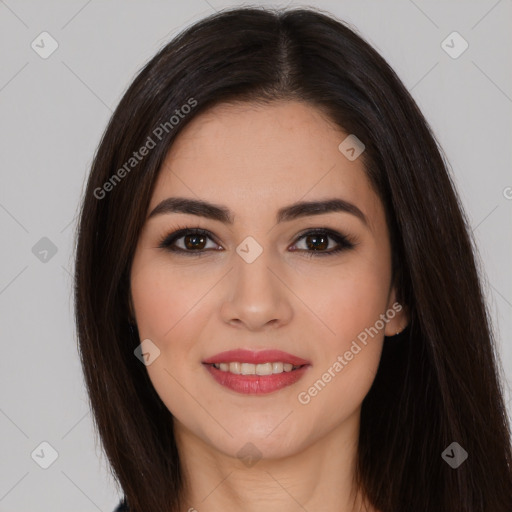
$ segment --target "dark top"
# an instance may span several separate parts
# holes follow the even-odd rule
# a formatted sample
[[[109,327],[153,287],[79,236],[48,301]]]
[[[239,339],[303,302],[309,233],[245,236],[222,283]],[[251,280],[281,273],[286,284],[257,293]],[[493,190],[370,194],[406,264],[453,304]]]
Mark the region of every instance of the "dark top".
[[[127,504],[125,500],[125,498],[123,498],[116,509],[115,508],[114,512],[129,512],[129,509]]]

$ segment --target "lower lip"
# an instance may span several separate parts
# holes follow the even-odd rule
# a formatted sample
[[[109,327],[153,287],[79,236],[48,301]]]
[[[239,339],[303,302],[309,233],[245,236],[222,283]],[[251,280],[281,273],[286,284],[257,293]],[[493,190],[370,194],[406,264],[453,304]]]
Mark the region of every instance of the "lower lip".
[[[298,369],[277,374],[265,375],[247,375],[235,374],[217,369],[212,364],[205,364],[206,368],[218,383],[234,391],[244,394],[265,394],[270,393],[291,385],[298,381],[304,374],[310,365],[304,365]]]

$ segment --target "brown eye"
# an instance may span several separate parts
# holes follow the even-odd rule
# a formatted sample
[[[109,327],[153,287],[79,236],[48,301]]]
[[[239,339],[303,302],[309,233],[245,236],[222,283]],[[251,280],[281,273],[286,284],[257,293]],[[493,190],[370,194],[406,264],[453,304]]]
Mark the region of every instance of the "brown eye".
[[[182,237],[184,241],[184,244],[187,249],[203,249],[205,245],[206,241],[206,236],[199,234],[189,234]]]
[[[329,242],[329,237],[325,235],[322,234],[318,235],[308,235],[305,237],[306,245],[309,249],[320,250],[328,248]]]
[[[203,253],[208,249],[207,244],[208,239],[213,241],[208,231],[197,228],[195,229],[181,229],[169,235],[162,240],[158,247],[173,252],[180,252],[186,254],[190,254],[195,253],[199,255]],[[218,249],[218,245],[214,244],[214,246],[209,248],[210,249]]]
[[[308,256],[325,256],[334,254],[344,250],[353,248],[356,245],[350,241],[347,237],[339,233],[325,229],[317,229],[315,230],[310,230],[299,237],[298,241],[304,240],[305,244],[305,248],[293,249],[303,252]],[[332,239],[335,243],[335,248],[330,250],[326,250],[329,246]]]
[[[211,250],[223,250],[214,241],[212,235],[208,231],[198,228],[183,228],[166,236],[160,243],[158,247],[174,253],[179,253],[186,255],[200,256]],[[310,230],[299,237],[297,241],[305,241],[305,247],[301,248],[294,247],[291,251],[298,251],[309,257],[316,256],[326,256],[335,254],[341,251],[353,248],[357,244],[351,241],[348,237],[337,232],[323,228]],[[214,246],[207,247],[209,239]],[[331,246],[334,241],[334,248],[327,250]]]

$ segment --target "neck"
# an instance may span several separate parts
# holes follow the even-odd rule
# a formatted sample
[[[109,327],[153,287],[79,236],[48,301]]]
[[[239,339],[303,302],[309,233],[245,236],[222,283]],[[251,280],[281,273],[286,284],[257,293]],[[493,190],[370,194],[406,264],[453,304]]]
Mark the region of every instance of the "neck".
[[[356,512],[373,509],[363,507],[363,499],[354,482],[360,415],[360,409],[329,434],[303,447],[299,447],[286,457],[276,458],[262,454],[262,458],[240,459],[221,452],[186,428],[175,419],[175,434],[185,483],[182,510],[206,512],[222,510],[226,512],[243,510],[247,512],[277,512],[296,511],[301,508],[308,511],[319,510],[326,512]],[[267,439],[264,450],[271,452]],[[254,441],[250,446],[257,445],[258,441]],[[281,439],[281,444],[287,440]]]

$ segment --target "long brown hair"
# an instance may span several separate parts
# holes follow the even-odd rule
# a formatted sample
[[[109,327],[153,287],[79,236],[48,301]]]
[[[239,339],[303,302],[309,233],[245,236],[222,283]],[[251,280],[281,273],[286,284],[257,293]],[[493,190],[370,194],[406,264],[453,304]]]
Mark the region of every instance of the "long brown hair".
[[[348,133],[354,133],[366,146],[364,157],[366,171],[385,208],[392,244],[392,265],[399,301],[407,306],[411,323],[401,335],[386,339],[377,376],[362,405],[356,479],[371,503],[382,512],[512,512],[512,459],[509,427],[500,380],[500,369],[470,229],[436,139],[408,91],[382,57],[346,24],[316,9],[237,8],[218,12],[185,30],[145,65],[123,96],[104,133],[96,153],[81,207],[76,246],[75,309],[80,354],[95,425],[114,474],[133,512],[166,512],[178,510],[184,483],[172,427],[173,418],[153,388],[145,367],[133,353],[140,343],[137,328],[131,324],[129,307],[131,262],[159,170],[172,142],[189,121],[213,105],[231,101],[268,102],[293,99],[306,102],[325,112],[331,120]],[[468,453],[468,459],[455,469],[441,455],[455,441]]]

